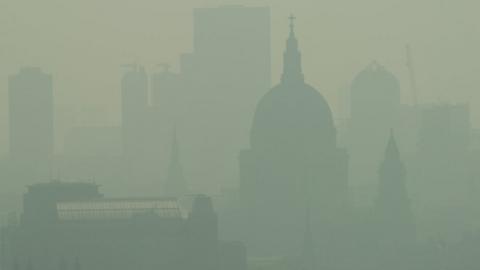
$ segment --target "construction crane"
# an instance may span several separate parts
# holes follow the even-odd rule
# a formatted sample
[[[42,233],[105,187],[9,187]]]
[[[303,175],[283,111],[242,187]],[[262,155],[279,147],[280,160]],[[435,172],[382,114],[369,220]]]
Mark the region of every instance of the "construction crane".
[[[413,104],[416,108],[418,104],[418,89],[417,89],[415,73],[413,60],[411,48],[409,44],[407,44],[406,47],[406,64],[409,71],[410,85],[411,85],[412,97]]]

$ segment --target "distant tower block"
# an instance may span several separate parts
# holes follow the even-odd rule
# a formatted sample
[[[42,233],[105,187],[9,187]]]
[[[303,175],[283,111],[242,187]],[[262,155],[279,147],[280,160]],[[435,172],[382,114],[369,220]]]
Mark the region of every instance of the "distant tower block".
[[[147,113],[148,99],[148,77],[144,68],[136,65],[127,65],[131,69],[125,73],[122,79],[121,86],[122,108],[121,107],[122,118],[123,140],[124,151],[127,156],[134,156],[139,155],[142,151],[142,146],[145,142],[143,137],[146,131],[144,130]]]
[[[42,159],[50,157],[53,153],[54,145],[54,124],[52,76],[43,72],[40,68],[29,68],[22,68],[18,74],[14,75],[9,78],[9,103],[10,125],[10,154],[13,158],[28,159],[34,159],[38,158]]]
[[[22,172],[22,178],[27,184],[34,180],[50,178],[53,160],[54,148],[54,99],[52,83],[52,76],[43,72],[40,68],[27,67],[21,69],[19,73],[9,77],[8,83],[9,93],[9,122],[10,158],[13,162],[15,168]]]
[[[238,150],[248,144],[249,129],[256,102],[271,86],[271,26],[270,9],[266,7],[221,6],[213,8],[199,8],[194,10],[193,52],[182,57],[181,73],[187,85],[185,95],[189,103],[181,123],[183,137],[189,144],[189,155],[185,162],[191,176],[213,188],[228,185],[235,185],[239,167],[230,161],[237,159]]]
[[[186,93],[185,81],[182,75],[171,71],[171,67],[168,63],[158,64],[162,71],[152,74],[151,83],[151,103],[156,114],[157,123],[162,126],[167,126],[171,125],[181,118],[184,113],[187,98]]]

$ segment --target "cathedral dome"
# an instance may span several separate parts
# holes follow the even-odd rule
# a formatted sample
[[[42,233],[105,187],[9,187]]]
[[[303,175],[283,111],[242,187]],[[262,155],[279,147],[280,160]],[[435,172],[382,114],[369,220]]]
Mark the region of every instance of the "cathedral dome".
[[[292,21],[290,35],[287,41],[287,48],[284,54],[284,69],[281,83],[272,89],[260,100],[254,117],[250,140],[252,148],[263,149],[268,148],[272,150],[286,149],[304,152],[309,151],[317,152],[336,146],[336,133],[330,108],[323,96],[315,89],[304,82],[301,66],[301,58],[294,32]]]
[[[254,118],[251,134],[251,144],[253,148],[288,146],[296,147],[303,145],[312,149],[316,146],[336,146],[335,142],[336,134],[331,111],[329,105],[320,93],[312,87],[304,83],[293,85],[284,84],[282,83],[270,90],[259,102]]]

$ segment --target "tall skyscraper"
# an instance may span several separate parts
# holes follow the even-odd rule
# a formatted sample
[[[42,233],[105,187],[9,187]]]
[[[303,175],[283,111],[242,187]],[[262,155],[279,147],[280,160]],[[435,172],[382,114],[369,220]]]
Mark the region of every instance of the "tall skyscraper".
[[[153,165],[158,168],[163,172],[169,170],[168,164],[172,162],[172,154],[168,155],[172,149],[171,130],[172,125],[181,133],[182,142],[189,144],[190,140],[183,140],[184,138],[188,138],[189,133],[185,137],[184,127],[184,123],[189,110],[188,103],[188,96],[190,92],[186,85],[185,76],[181,73],[172,72],[168,64],[164,64],[161,71],[153,73],[151,77],[151,123],[152,127],[151,134],[151,141],[152,148],[155,148],[157,152],[155,155],[156,164]],[[171,180],[163,178],[163,183],[166,184]],[[166,186],[164,186],[162,191],[166,192]],[[166,174],[162,173],[163,177]]]
[[[247,214],[249,223],[252,227],[249,231],[251,237],[247,240],[252,253],[267,255],[292,255],[301,252],[303,244],[302,237],[306,227],[305,220],[305,207],[308,197],[311,202],[311,225],[314,240],[319,240],[321,234],[322,241],[314,241],[318,243],[328,243],[335,234],[337,225],[347,206],[347,178],[348,164],[346,151],[337,147],[336,132],[330,107],[325,99],[316,89],[305,83],[301,63],[301,56],[295,34],[292,16],[289,35],[284,56],[284,69],[281,82],[261,98],[256,109],[250,135],[250,148],[241,152],[240,157],[241,199]]]
[[[125,73],[122,79],[121,88],[122,105],[121,109],[122,115],[123,142],[125,155],[134,156],[140,154],[142,151],[142,145],[146,141],[141,139],[145,131],[145,120],[147,119],[148,103],[148,77],[144,68],[136,65],[132,65],[130,70]]]
[[[222,6],[217,8],[200,8],[194,10],[194,40],[193,53],[182,56],[181,72],[188,90],[188,109],[186,118],[178,125],[184,138],[183,142],[188,145],[189,152],[188,159],[184,160],[190,175],[195,176],[201,186],[219,187],[224,184],[235,185],[237,180],[238,167],[229,161],[237,159],[238,150],[248,145],[248,128],[252,119],[256,101],[270,88],[270,9],[265,7]]]
[[[125,73],[122,79],[121,86],[122,108],[121,106],[122,128],[122,135],[123,153],[124,157],[126,178],[132,180],[134,178],[138,185],[133,186],[127,184],[130,193],[143,193],[147,190],[153,190],[154,188],[150,186],[146,188],[147,183],[152,183],[155,176],[158,182],[158,176],[152,171],[157,167],[152,165],[153,160],[151,154],[152,148],[152,141],[150,129],[151,127],[151,119],[148,104],[148,76],[144,68],[136,65],[132,65],[130,70]],[[159,194],[159,184],[157,190]]]
[[[471,125],[470,120],[470,110],[467,104],[436,104],[432,105],[426,105],[421,112],[420,121],[417,162],[419,166],[418,184],[421,184],[426,192],[430,189],[432,184],[436,184],[438,199],[445,200],[445,194],[451,193],[456,189],[464,187],[470,177],[467,166],[469,155],[470,147]],[[440,194],[440,191],[448,193]],[[464,196],[459,193],[456,196]]]
[[[185,82],[184,77],[180,74],[171,71],[169,64],[164,64],[164,69],[163,71],[152,74],[151,85],[151,105],[153,106],[156,117],[160,120],[158,124],[164,127],[174,124],[181,119],[185,112],[186,95]]]
[[[40,68],[28,67],[21,69],[18,74],[9,77],[9,100],[10,156],[13,161],[25,170],[38,169],[44,172],[48,171],[54,152],[54,102],[52,80],[52,76],[43,72]],[[40,174],[36,177],[42,177]]]
[[[419,235],[434,226],[443,234],[453,237],[460,237],[459,232],[468,230],[468,224],[457,222],[460,216],[466,218],[470,214],[467,210],[470,203],[468,198],[471,191],[472,176],[469,161],[471,154],[470,142],[472,129],[470,119],[470,109],[468,104],[431,104],[424,105],[420,113],[418,140],[418,152],[412,163],[415,188],[417,195],[417,208],[421,211],[418,216],[421,227],[426,229],[419,231]],[[431,192],[433,187],[436,192]]]
[[[433,105],[427,105],[422,109],[420,119],[419,139],[418,146],[420,154],[425,155],[429,155],[431,159],[433,157],[449,159],[454,155],[465,155],[470,147],[471,126],[470,119],[470,109],[468,104],[435,104]]]

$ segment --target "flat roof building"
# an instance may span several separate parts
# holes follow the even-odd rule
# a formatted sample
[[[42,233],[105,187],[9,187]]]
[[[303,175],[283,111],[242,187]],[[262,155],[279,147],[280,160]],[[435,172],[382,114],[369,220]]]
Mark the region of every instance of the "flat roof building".
[[[2,265],[5,270],[24,268],[31,264],[33,269],[55,269],[61,265],[74,268],[80,266],[85,269],[93,270],[170,269],[175,270],[198,269],[210,270],[231,269],[245,270],[246,260],[245,251],[241,243],[221,242],[218,238],[218,224],[217,217],[209,197],[201,195],[194,197],[192,210],[185,214],[176,198],[158,198],[154,197],[134,198],[105,198],[98,191],[98,186],[91,183],[69,183],[57,181],[29,186],[24,198],[24,211],[20,224],[11,224],[2,229]]]

